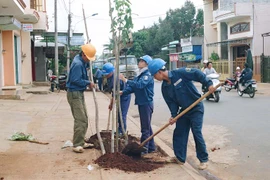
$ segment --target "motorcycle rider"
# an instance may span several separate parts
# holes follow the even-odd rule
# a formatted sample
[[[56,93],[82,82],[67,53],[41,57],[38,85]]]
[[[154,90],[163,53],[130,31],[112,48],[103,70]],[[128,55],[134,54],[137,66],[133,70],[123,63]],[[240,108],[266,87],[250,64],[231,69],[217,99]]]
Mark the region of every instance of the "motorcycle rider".
[[[203,73],[204,71],[207,67],[208,60],[204,60],[203,63],[203,68],[202,66],[201,70]]]
[[[238,84],[240,77],[241,74],[240,67],[237,67],[236,70],[235,75],[234,79],[235,77],[235,84],[234,82],[236,89],[238,86]]]
[[[206,74],[206,76],[210,74],[214,74],[213,73],[217,74],[216,70],[212,67],[212,62],[207,62],[206,66],[208,67],[204,69],[204,74]]]
[[[253,71],[249,67],[248,63],[245,63],[244,66],[245,67],[240,76],[240,79],[239,84],[240,82],[243,87],[247,81],[252,79],[253,73]]]
[[[216,70],[212,67],[212,62],[208,62],[207,60],[206,67],[203,72],[206,76],[212,74],[217,74]],[[202,89],[203,93],[206,88],[203,84],[202,86]]]

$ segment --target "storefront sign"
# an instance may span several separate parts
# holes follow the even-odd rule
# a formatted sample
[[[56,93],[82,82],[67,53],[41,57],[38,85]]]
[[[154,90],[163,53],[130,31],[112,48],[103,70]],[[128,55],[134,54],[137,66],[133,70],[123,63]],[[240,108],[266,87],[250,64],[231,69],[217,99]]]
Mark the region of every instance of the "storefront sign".
[[[182,53],[191,52],[193,51],[193,46],[191,45],[189,46],[183,46],[182,49]]]
[[[33,24],[22,24],[22,30],[28,32],[32,32],[33,30]]]
[[[174,62],[172,61],[178,61],[179,60],[178,55],[179,54],[169,54],[170,61]]]

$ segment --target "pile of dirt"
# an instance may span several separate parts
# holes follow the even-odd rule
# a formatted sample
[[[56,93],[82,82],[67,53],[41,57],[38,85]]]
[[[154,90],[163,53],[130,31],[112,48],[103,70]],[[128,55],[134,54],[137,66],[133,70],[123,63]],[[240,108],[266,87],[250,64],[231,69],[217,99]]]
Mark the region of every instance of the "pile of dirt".
[[[137,159],[137,160],[125,155],[118,152],[116,153],[108,153],[100,157],[96,160],[95,159],[95,163],[104,168],[108,168],[108,169],[112,168],[116,168],[127,172],[148,172],[154,170],[163,166],[161,163],[149,162],[144,162],[142,158],[142,160]]]
[[[164,161],[165,156],[161,152],[157,150],[156,152],[148,154],[142,157],[140,156],[135,156],[131,157],[121,153],[124,148],[125,147],[126,147],[124,138],[123,136],[119,138],[119,145],[118,152],[114,153],[110,153],[111,151],[111,132],[109,131],[101,131],[100,133],[101,135],[106,153],[100,157],[96,160],[95,159],[95,163],[102,167],[107,169],[116,168],[124,171],[133,172],[146,172],[151,171],[163,166],[163,165],[167,163],[166,160]],[[94,144],[96,149],[100,150],[100,145],[97,136],[97,134],[96,134],[92,136],[85,142],[93,143]],[[140,140],[138,138],[131,135],[128,135],[128,143],[130,144],[133,142],[137,142],[138,144]]]
[[[111,131],[101,131],[100,134],[103,141],[104,147],[106,152],[111,152]],[[99,150],[101,149],[100,146],[97,136],[97,134],[93,135],[85,142],[94,144],[95,148]],[[122,150],[126,145],[125,146],[125,141],[124,136],[120,136],[122,137],[119,137],[119,142],[118,140],[119,145],[118,147],[118,151],[121,152]],[[138,138],[131,135],[128,135],[128,143],[135,142],[139,142],[139,140]],[[115,141],[115,146],[116,146],[116,137],[114,137]],[[115,151],[116,151],[116,147],[115,147]]]

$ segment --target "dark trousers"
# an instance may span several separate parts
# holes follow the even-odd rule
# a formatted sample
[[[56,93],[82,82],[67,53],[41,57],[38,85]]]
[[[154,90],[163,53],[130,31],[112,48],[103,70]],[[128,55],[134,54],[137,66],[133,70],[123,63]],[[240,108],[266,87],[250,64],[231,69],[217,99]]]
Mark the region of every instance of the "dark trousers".
[[[98,78],[98,85],[100,92],[102,89],[103,78],[101,77],[102,78]]]
[[[179,161],[184,162],[186,161],[186,155],[188,139],[190,129],[192,131],[196,147],[196,151],[197,157],[198,158],[200,162],[207,162],[208,160],[208,154],[206,148],[205,142],[201,130],[202,132],[203,116],[203,112],[199,111],[194,111],[194,112],[186,114],[179,119],[176,123],[176,127],[173,134],[173,146],[174,152],[176,156]]]
[[[130,103],[131,97],[131,95],[127,95],[129,96],[124,96],[120,98],[121,104],[122,118],[125,132],[127,129],[127,124],[126,119],[127,121],[127,115]],[[118,128],[118,132],[122,134],[123,134],[122,128],[120,120],[120,116],[118,113],[118,124],[119,124]]]
[[[142,142],[147,139],[147,138],[153,134],[151,126],[151,121],[153,110],[153,103],[149,103],[149,104],[142,105],[138,105],[139,115],[140,115],[141,131],[142,135],[141,136],[141,142]],[[146,143],[144,147],[146,148],[148,152],[155,151],[156,147],[155,149],[154,139],[152,139],[147,143]]]

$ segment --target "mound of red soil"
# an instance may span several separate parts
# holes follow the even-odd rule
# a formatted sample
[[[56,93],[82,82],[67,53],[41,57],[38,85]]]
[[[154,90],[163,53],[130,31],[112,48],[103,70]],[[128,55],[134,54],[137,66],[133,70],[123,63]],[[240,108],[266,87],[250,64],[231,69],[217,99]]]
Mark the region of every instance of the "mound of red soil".
[[[130,157],[120,153],[108,153],[98,158],[95,162],[96,163],[100,166],[104,168],[115,168],[128,172],[146,172],[151,171],[163,166],[162,164],[151,162],[145,162],[142,160],[136,160]]]
[[[103,141],[104,147],[106,152],[111,152],[111,132],[109,131],[103,131],[101,132],[100,133],[101,137]],[[97,134],[93,135],[85,142],[91,143],[95,145],[95,148],[100,150],[100,145],[97,136]],[[119,139],[118,143],[119,143],[118,150],[120,153],[125,146],[125,140],[123,136],[122,135]],[[133,136],[129,135],[128,136],[128,143],[135,142],[133,141],[139,142],[139,139]],[[114,137],[115,141],[115,146],[116,146],[116,137]],[[115,151],[116,151],[116,147],[115,147]]]

